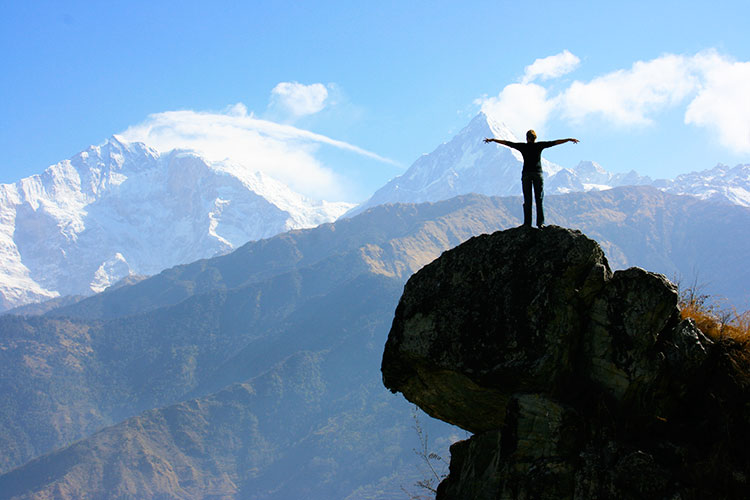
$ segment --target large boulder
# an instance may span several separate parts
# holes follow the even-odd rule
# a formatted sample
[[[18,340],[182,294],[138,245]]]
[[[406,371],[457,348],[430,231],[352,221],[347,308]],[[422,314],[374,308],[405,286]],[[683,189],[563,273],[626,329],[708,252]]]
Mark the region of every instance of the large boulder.
[[[475,433],[471,439],[453,444],[449,477],[440,485],[438,499],[549,498],[687,498],[707,494],[729,497],[748,488],[748,455],[736,442],[737,436],[747,436],[747,406],[735,398],[748,392],[727,390],[720,374],[719,350],[689,321],[680,321],[677,290],[665,277],[636,268],[612,273],[598,244],[579,232],[552,226],[540,230],[517,228],[476,237],[447,252],[414,275],[405,286],[384,351],[382,369],[384,384],[433,416]],[[723,461],[722,467],[707,467],[706,462]],[[690,429],[699,427],[704,434],[694,437]],[[711,425],[730,427],[724,434]],[[735,416],[726,418],[727,403]]]
[[[597,244],[580,233],[548,226],[542,231],[519,228],[473,238],[424,267],[407,282],[385,347],[382,368],[385,387],[400,391],[429,414],[473,432],[499,428],[510,399],[515,392],[557,393],[566,389],[575,367],[570,358],[582,340],[579,334],[585,320],[578,312],[588,306],[611,274],[604,254]]]

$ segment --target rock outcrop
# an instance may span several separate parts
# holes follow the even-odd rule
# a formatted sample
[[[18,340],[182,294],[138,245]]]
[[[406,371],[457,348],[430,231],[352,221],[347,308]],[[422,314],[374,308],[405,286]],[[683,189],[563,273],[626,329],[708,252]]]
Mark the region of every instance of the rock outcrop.
[[[450,474],[438,488],[438,499],[601,498],[744,498],[749,488],[750,453],[745,449],[750,421],[749,391],[738,373],[731,346],[712,342],[690,321],[681,320],[676,287],[662,276],[637,268],[612,273],[599,244],[578,232],[553,226],[538,230],[519,228],[476,237],[449,251],[414,275],[405,286],[384,351],[382,369],[384,384],[394,392],[399,391],[430,415],[471,431],[474,436],[451,446]]]

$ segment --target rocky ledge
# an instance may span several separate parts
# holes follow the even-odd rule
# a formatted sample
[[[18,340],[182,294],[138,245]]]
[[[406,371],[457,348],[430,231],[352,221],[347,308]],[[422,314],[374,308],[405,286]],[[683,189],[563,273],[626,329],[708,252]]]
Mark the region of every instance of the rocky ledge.
[[[517,228],[473,238],[421,269],[406,283],[385,348],[382,365],[383,383],[433,416],[474,433],[470,439],[452,445],[450,472],[438,489],[437,499],[746,498],[749,488],[750,391],[739,373],[731,342],[711,342],[691,321],[681,320],[676,287],[662,276],[637,268],[612,273],[600,245],[579,232],[552,226],[540,230]]]

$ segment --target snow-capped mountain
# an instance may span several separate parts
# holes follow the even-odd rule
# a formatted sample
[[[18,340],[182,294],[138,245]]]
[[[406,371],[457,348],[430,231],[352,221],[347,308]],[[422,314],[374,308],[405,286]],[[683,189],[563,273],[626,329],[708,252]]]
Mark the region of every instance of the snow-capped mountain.
[[[516,150],[495,144],[485,144],[482,139],[489,137],[519,142],[518,138],[502,123],[481,112],[450,141],[439,146],[431,153],[423,155],[402,175],[393,179],[380,189],[368,200],[351,211],[350,216],[373,206],[386,203],[437,201],[459,195],[471,193],[500,196],[519,195],[521,191],[522,156]],[[582,162],[574,169],[567,169],[543,159],[542,163],[545,176],[545,191],[550,194],[608,188],[621,185],[651,183],[650,179],[642,177],[634,172],[627,174],[611,174],[594,162]]]
[[[481,112],[450,141],[439,146],[431,153],[423,155],[402,175],[393,179],[380,189],[368,200],[348,214],[352,215],[370,207],[386,203],[436,201],[470,193],[489,195],[514,195],[521,192],[520,176],[522,161],[521,153],[506,147],[482,143],[486,136],[517,142],[518,140],[505,125],[492,119]],[[562,168],[543,159],[543,169],[547,177],[556,174]]]
[[[0,310],[56,296],[98,292],[130,274],[152,274],[169,267],[226,252],[250,240],[269,237],[287,230],[313,226],[334,220],[353,205],[345,203],[330,203],[307,199],[266,175],[230,162],[211,163],[194,153],[178,150],[162,154],[140,143],[127,143],[114,136],[100,146],[93,146],[70,159],[51,166],[42,173],[11,184],[0,185],[0,255],[3,264],[0,270]]]
[[[402,175],[393,179],[380,189],[367,201],[351,210],[347,215],[353,215],[373,206],[388,203],[437,201],[468,193],[500,196],[521,195],[520,181],[523,157],[517,151],[497,144],[483,144],[483,138],[490,137],[518,142],[518,138],[502,123],[481,112],[450,141],[439,146],[431,153],[423,155]],[[611,173],[595,162],[583,161],[573,168],[565,168],[543,160],[546,194],[554,194],[609,189],[615,187],[633,185],[651,185],[675,194],[687,194],[746,206],[750,206],[750,165],[742,165],[732,168],[720,165],[711,170],[681,175],[673,180],[653,180],[632,170],[627,173]]]
[[[679,175],[673,180],[664,180],[656,181],[654,185],[668,192],[679,194],[689,194],[703,199],[746,206],[750,207],[750,164],[740,165],[732,167],[720,164],[711,169]]]
[[[650,185],[653,181],[647,176],[642,176],[633,170],[624,174],[620,173],[614,174],[606,170],[596,162],[590,161],[581,161],[577,166],[571,169],[563,168],[555,174],[545,179],[545,191],[552,194],[562,194],[570,192],[611,189],[613,187],[629,185]]]

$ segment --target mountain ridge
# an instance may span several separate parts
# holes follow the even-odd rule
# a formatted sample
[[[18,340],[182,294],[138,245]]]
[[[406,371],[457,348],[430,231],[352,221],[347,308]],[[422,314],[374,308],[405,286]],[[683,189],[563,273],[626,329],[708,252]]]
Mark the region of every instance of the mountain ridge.
[[[354,215],[370,207],[383,203],[436,201],[471,192],[491,196],[515,195],[521,193],[520,178],[522,159],[518,151],[499,145],[486,145],[481,141],[487,136],[519,143],[518,138],[500,121],[481,111],[452,139],[416,160],[405,173],[391,180],[360,205],[349,211],[346,215]],[[654,179],[638,174],[635,169],[625,173],[611,173],[594,161],[582,161],[572,168],[564,168],[543,159],[545,194],[563,194],[572,192],[608,189],[630,185],[650,185],[674,194],[687,194],[724,203],[750,206],[750,165],[739,165],[733,168],[719,165],[712,169],[680,175],[673,179]]]
[[[494,227],[511,227],[521,223],[520,197],[488,197],[470,194],[433,203],[381,205],[359,214],[356,221],[346,218],[314,228],[294,231],[244,245],[230,254],[170,268],[142,282],[88,298],[74,304],[48,312],[47,316],[69,316],[87,318],[108,318],[175,303],[197,293],[258,282],[281,271],[291,271],[296,266],[314,266],[326,252],[358,259],[358,266],[370,266],[375,272],[404,279],[444,251],[472,235],[487,231]],[[580,228],[599,241],[615,269],[640,265],[686,281],[700,280],[712,294],[726,297],[738,307],[750,302],[750,291],[737,286],[746,272],[736,260],[716,261],[708,244],[695,245],[690,242],[708,234],[716,223],[727,229],[714,235],[716,243],[746,245],[747,241],[734,238],[732,228],[742,224],[750,209],[742,206],[722,204],[689,196],[666,193],[651,186],[614,188],[610,190],[549,196],[546,200],[550,222]],[[311,254],[299,254],[298,242],[318,249]],[[398,243],[390,242],[382,248],[385,234],[397,235]],[[421,247],[430,248],[429,252],[409,256],[409,252]],[[452,210],[454,214],[436,224],[430,217],[441,217]],[[138,303],[137,307],[123,309],[122,303]],[[395,258],[398,264],[386,264],[381,261]],[[369,227],[359,235],[354,229],[358,227]],[[724,264],[736,266],[730,273]],[[437,228],[440,236],[429,234]],[[183,283],[203,283],[186,287]],[[155,296],[151,289],[163,290]],[[241,263],[240,271],[231,270]]]
[[[0,272],[0,311],[61,296],[88,295],[103,290],[130,274],[152,275],[170,267],[227,252],[251,240],[265,238],[290,229],[313,226],[334,220],[343,214],[350,217],[379,204],[438,201],[473,192],[489,196],[514,196],[520,194],[520,155],[513,149],[481,143],[485,135],[517,141],[508,127],[496,119],[479,112],[454,138],[416,160],[404,174],[390,181],[359,206],[306,199],[264,175],[229,161],[209,163],[190,151],[176,150],[161,154],[141,143],[127,143],[117,136],[48,168],[44,173],[0,186],[0,255],[4,264]],[[750,165],[724,166],[667,179],[653,180],[634,171],[613,174],[591,160],[567,169],[544,160],[546,194],[599,190],[626,185],[651,185],[671,193],[686,194],[723,203],[750,206]]]
[[[2,472],[9,472],[46,453],[56,453],[48,466],[60,471],[63,448],[123,421],[156,409],[211,396],[236,383],[257,377],[294,353],[305,351],[322,360],[333,354],[337,360],[325,374],[325,384],[342,389],[343,396],[307,424],[298,420],[294,409],[274,414],[276,420],[298,429],[311,424],[316,430],[308,438],[298,433],[296,443],[317,443],[300,455],[292,448],[278,448],[289,454],[303,456],[311,474],[300,482],[325,497],[343,464],[368,463],[377,447],[384,463],[404,464],[363,479],[357,487],[379,492],[394,470],[413,467],[409,405],[385,397],[377,371],[387,328],[404,281],[414,271],[471,236],[520,225],[520,198],[467,195],[435,203],[383,205],[350,218],[249,243],[229,254],[177,267],[153,277],[80,301],[80,309],[65,309],[40,317],[0,316],[0,392],[7,400],[0,413],[0,441],[4,450]],[[715,279],[715,288],[734,283],[733,297],[748,293],[741,285],[750,281],[744,262],[749,243],[731,234],[731,228],[750,224],[750,208],[728,207],[691,197],[673,195],[644,186],[548,197],[550,223],[582,228],[606,246],[612,268],[642,265],[671,275],[675,269],[690,277],[695,265],[719,250],[723,256],[706,269]],[[104,465],[86,444],[80,462],[92,471]],[[256,473],[259,477],[284,479],[278,468],[290,462],[275,462]],[[443,427],[434,433],[446,446],[454,431]],[[177,434],[166,439],[187,452],[190,444]],[[254,430],[236,427],[231,432],[242,442]],[[139,456],[117,457],[117,464],[139,463]],[[342,445],[343,455],[324,444],[329,438]],[[262,407],[272,412],[278,399],[265,400]],[[160,454],[160,462],[171,463],[169,454]],[[258,416],[260,406],[243,410]],[[326,462],[320,448],[332,454]]]
[[[126,143],[114,136],[100,146],[93,146],[67,160],[51,166],[41,174],[0,186],[0,254],[4,263],[0,273],[0,304],[4,309],[61,295],[78,295],[101,291],[129,274],[153,274],[171,266],[226,252],[250,240],[264,238],[295,228],[310,227],[335,219],[352,205],[309,200],[266,175],[227,161],[209,163],[195,153],[178,149],[162,155],[142,143]]]

